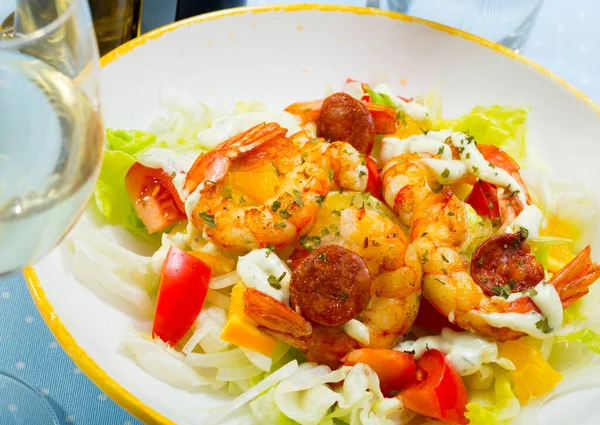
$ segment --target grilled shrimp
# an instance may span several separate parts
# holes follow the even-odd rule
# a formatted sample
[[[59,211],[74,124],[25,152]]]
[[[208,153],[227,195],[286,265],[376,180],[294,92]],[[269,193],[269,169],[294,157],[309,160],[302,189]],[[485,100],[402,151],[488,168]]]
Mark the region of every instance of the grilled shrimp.
[[[308,140],[300,134],[293,141],[285,137],[286,131],[275,123],[258,125],[220,144],[213,150],[199,156],[190,170],[185,185],[187,191],[186,210],[191,222],[204,232],[204,237],[220,247],[235,251],[248,251],[270,245],[277,247],[286,246],[308,232],[315,222],[324,199],[331,188],[339,187],[354,190],[364,190],[367,184],[366,169],[358,152],[351,146],[343,142],[327,143],[321,139]],[[270,165],[275,166],[271,187],[261,187],[261,191],[274,194],[259,205],[247,205],[245,198],[233,199],[227,189],[227,178],[232,171],[247,171]]]
[[[419,156],[412,154],[402,154],[390,160],[384,167],[382,175],[383,194],[386,202],[398,215],[404,224],[411,228],[410,239],[423,267],[423,296],[440,312],[463,329],[490,336],[502,341],[519,338],[525,334],[523,329],[518,330],[490,324],[489,318],[498,313],[511,313],[542,320],[532,327],[540,329],[547,325],[531,297],[525,296],[511,297],[510,293],[530,289],[544,278],[543,269],[531,254],[524,235],[520,233],[496,235],[481,244],[474,254],[471,265],[460,256],[459,248],[467,236],[465,205],[445,186],[441,186]],[[587,293],[589,286],[600,277],[600,266],[591,262],[589,246],[549,281],[555,288],[564,308]]]

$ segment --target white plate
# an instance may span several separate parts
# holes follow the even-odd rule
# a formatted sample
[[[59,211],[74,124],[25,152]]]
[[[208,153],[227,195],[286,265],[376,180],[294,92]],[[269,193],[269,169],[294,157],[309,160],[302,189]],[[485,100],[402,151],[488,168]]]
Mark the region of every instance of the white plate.
[[[347,76],[366,81],[387,80],[395,91],[406,96],[421,94],[442,83],[445,117],[465,113],[477,104],[529,105],[532,109],[529,124],[529,139],[557,174],[586,182],[600,199],[600,180],[596,178],[600,124],[599,110],[587,98],[547,71],[504,48],[451,29],[388,12],[339,6],[316,6],[312,5],[230,10],[195,18],[160,29],[122,47],[103,59],[102,97],[106,127],[145,129],[158,111],[158,94],[164,85],[173,85],[210,104],[230,108],[239,100],[259,99],[272,108],[280,108],[292,102],[322,97],[328,86],[339,88]],[[153,378],[117,351],[119,342],[133,318],[74,279],[64,270],[58,251],[54,251],[36,266],[39,282],[31,271],[27,273],[33,295],[44,317],[62,345],[84,372],[117,402],[147,423],[202,423],[198,409],[218,404],[225,396],[214,393],[191,393],[176,389]],[[566,424],[576,411],[579,424],[600,424],[600,408],[592,394],[566,397],[564,403],[551,403],[542,414],[544,424]]]

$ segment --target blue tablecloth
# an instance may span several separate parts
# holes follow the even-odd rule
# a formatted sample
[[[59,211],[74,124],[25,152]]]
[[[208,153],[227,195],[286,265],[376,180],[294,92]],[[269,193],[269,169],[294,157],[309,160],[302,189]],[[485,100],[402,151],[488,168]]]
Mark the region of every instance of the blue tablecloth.
[[[36,388],[51,402],[63,424],[100,425],[131,425],[140,423],[111,400],[85,376],[67,356],[48,329],[34,306],[22,275],[0,280],[0,368],[24,380]],[[525,55],[558,74],[596,101],[600,102],[600,27],[597,22],[600,17],[600,3],[593,0],[547,0],[525,49]],[[0,406],[1,410],[9,406]]]

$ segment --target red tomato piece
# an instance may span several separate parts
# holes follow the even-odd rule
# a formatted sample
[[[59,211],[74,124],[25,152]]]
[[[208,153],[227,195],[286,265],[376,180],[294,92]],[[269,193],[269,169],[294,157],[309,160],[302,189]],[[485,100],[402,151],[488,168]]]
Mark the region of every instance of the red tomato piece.
[[[415,380],[415,364],[413,355],[398,351],[386,349],[375,349],[363,348],[352,351],[342,359],[345,366],[353,366],[360,362],[367,365],[376,372],[379,378],[381,390],[385,397],[389,397],[391,392],[401,390]]]
[[[443,328],[449,328],[455,331],[463,331],[459,326],[449,321],[448,318],[436,310],[427,300],[423,298],[420,303],[418,313],[414,323],[415,326],[419,326],[427,328],[439,334]]]
[[[496,219],[500,217],[497,189],[496,186],[480,180],[473,186],[473,189],[465,201],[470,205],[471,205],[478,215],[482,216],[486,216],[492,219]]]
[[[289,258],[289,261],[291,265],[294,269],[298,267],[299,265],[310,253],[309,251],[303,248],[296,248],[291,254]]]
[[[450,363],[440,351],[432,349],[424,353],[422,357],[417,361],[417,378],[414,383],[399,395],[404,401],[405,405],[410,409],[420,414],[442,420],[459,424],[467,424],[468,420],[464,416],[468,399],[466,388],[459,374],[455,371]]]
[[[380,171],[379,166],[370,156],[366,156],[366,165],[368,170],[368,174],[367,191],[373,196],[379,199],[383,200],[382,195],[382,186],[381,175]]]
[[[157,336],[170,345],[175,345],[188,331],[198,316],[206,297],[211,276],[211,268],[204,262],[198,258],[178,248],[171,246],[164,261],[162,268],[152,335]]]
[[[147,228],[150,234],[164,229],[186,218],[184,204],[173,184],[172,179],[164,170],[145,166],[137,162],[131,167],[125,177],[125,185],[131,201],[138,216]]]

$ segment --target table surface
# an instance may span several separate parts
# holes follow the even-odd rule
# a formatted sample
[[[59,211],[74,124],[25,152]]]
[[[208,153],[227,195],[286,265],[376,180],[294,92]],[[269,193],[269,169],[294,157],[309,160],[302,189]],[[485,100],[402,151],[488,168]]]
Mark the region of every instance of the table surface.
[[[62,424],[101,425],[138,425],[142,423],[130,415],[110,399],[84,375],[80,369],[69,359],[47,327],[35,307],[22,276],[0,280],[0,368],[24,380],[37,389],[48,399],[57,412]],[[597,22],[600,15],[600,2],[592,0],[546,0],[525,49],[524,54],[562,77],[596,101],[600,103],[600,27]],[[158,1],[146,0],[149,5]],[[0,406],[2,410],[8,406]]]

